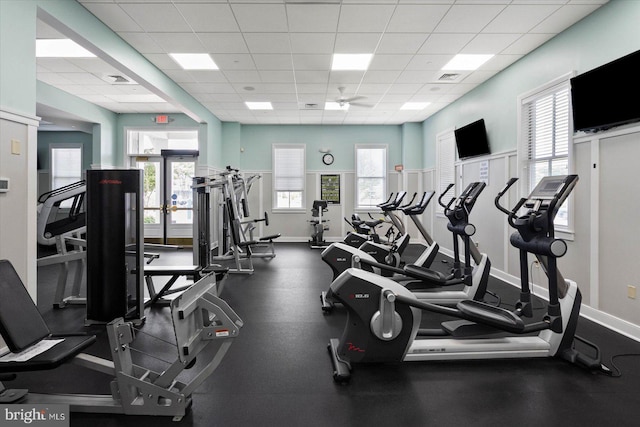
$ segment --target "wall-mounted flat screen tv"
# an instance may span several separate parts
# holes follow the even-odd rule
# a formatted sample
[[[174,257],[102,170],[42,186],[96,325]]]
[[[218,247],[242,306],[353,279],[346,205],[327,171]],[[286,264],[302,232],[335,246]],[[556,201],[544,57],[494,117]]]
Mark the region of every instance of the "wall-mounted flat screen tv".
[[[490,154],[490,150],[486,130],[484,119],[481,119],[454,130],[459,159],[464,159],[477,156]]]
[[[640,50],[574,77],[570,80],[574,131],[589,131],[594,132],[629,123],[640,121],[640,79],[637,74],[640,69]]]

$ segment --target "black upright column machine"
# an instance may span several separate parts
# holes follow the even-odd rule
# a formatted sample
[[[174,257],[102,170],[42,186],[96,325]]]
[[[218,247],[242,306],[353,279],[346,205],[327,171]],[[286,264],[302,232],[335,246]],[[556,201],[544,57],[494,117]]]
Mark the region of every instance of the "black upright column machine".
[[[86,324],[105,323],[119,317],[141,323],[144,315],[144,276],[143,193],[143,171],[135,169],[115,170],[87,170],[87,313]]]

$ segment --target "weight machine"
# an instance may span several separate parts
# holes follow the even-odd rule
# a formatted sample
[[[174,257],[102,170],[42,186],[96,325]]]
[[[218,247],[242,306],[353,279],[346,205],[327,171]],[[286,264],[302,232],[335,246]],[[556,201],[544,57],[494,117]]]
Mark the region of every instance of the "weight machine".
[[[117,318],[106,325],[112,361],[81,352],[96,341],[95,335],[52,335],[10,262],[0,259],[0,290],[3,296],[0,300],[0,331],[11,353],[0,358],[0,374],[3,381],[14,379],[19,372],[54,369],[67,361],[114,377],[111,383],[111,395],[61,394],[34,394],[25,389],[7,389],[0,381],[0,404],[68,404],[72,412],[111,413],[133,415],[172,416],[175,421],[182,419],[192,405],[192,394],[217,368],[243,325],[242,320],[225,301],[218,298],[214,274],[202,278],[171,303],[171,316],[176,343],[177,357],[164,372],[155,372],[132,362],[131,345],[136,338],[133,323]],[[11,357],[33,351],[51,340],[60,341],[25,361]],[[186,383],[176,379],[185,369],[193,370]],[[216,351],[203,351],[214,341],[222,342]]]

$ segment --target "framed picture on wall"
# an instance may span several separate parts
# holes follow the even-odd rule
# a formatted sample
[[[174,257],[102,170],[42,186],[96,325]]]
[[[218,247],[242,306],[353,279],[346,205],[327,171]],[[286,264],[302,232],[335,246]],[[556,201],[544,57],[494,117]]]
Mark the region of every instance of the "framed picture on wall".
[[[321,175],[321,199],[326,201],[330,204],[340,204],[340,175],[336,174],[329,175]]]

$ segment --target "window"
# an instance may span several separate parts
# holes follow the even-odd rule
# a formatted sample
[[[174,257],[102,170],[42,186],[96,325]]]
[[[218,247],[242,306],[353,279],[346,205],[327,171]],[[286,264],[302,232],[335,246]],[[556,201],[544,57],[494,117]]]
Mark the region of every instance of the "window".
[[[53,190],[82,180],[82,145],[62,145],[58,144],[50,147],[51,177],[51,189]]]
[[[540,180],[544,176],[569,174],[571,169],[570,96],[569,82],[568,77],[552,83],[530,95],[521,99],[521,133],[522,137],[519,156],[525,171],[522,176],[526,181],[525,191],[530,192]],[[570,199],[560,209],[555,219],[556,226],[560,229],[568,230],[570,226]]]
[[[275,200],[274,208],[279,209],[303,209],[303,205],[305,186],[305,145],[273,145],[273,184]]]
[[[83,180],[82,153],[82,144],[56,144],[50,146],[51,191],[79,181]],[[61,203],[62,208],[70,207],[72,202],[70,199]]]
[[[438,195],[442,195],[449,185],[455,182],[455,134],[453,130],[449,130],[439,134],[436,137],[436,149],[438,180],[437,188],[439,189]],[[444,216],[444,210],[438,203],[436,206],[436,213]],[[455,196],[454,188],[448,193],[448,197],[444,199],[445,203],[449,201],[451,197]]]
[[[387,156],[387,146],[356,146],[356,206],[360,209],[369,209],[385,201],[386,190]]]

